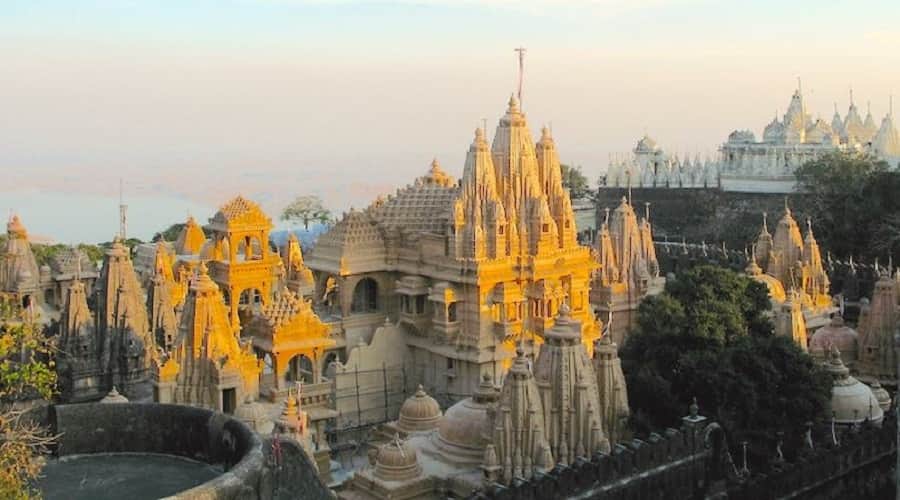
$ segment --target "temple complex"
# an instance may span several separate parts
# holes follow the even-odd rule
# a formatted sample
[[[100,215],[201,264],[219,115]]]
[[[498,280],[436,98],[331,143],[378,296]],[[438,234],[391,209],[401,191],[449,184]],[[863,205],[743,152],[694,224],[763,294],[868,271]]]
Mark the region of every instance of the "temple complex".
[[[668,154],[648,135],[640,139],[631,154],[610,157],[606,185],[614,187],[633,186],[663,188],[720,188],[726,191],[772,193],[791,193],[795,185],[794,171],[805,163],[823,155],[839,151],[855,151],[872,154],[895,168],[900,164],[900,135],[893,120],[892,105],[878,127],[869,108],[863,121],[851,93],[849,106],[844,118],[839,115],[836,103],[833,117],[830,122],[810,116],[805,104],[802,91],[799,87],[793,94],[784,115],[779,117],[777,112],[771,122],[764,127],[761,141],[749,130],[733,130],[719,149],[718,158],[701,160],[699,156]]]
[[[665,284],[665,278],[661,278],[649,218],[649,204],[645,204],[644,216],[639,222],[629,199],[623,197],[618,207],[610,215],[609,208],[596,236],[595,253],[599,265],[593,277],[589,299],[600,315],[611,321],[613,313],[618,320],[610,330],[613,340],[618,343],[623,342],[625,334],[630,327],[639,304],[644,297],[662,292]]]
[[[467,154],[462,180],[457,184],[435,161],[426,175],[391,196],[380,199],[364,210],[351,210],[319,240],[306,262],[316,276],[316,305],[324,314],[338,317],[351,347],[359,337],[366,339],[388,317],[397,321],[404,334],[412,382],[443,394],[451,402],[471,394],[484,372],[500,379],[515,360],[515,346],[521,344],[528,357],[534,357],[562,303],[569,302],[573,319],[583,325],[583,341],[589,353],[600,331],[589,301],[590,279],[597,264],[589,249],[578,244],[569,194],[562,187],[558,154],[548,128],[535,144],[517,100],[512,97],[489,145],[484,129],[478,129]]]
[[[571,317],[568,305],[562,304],[552,327],[546,332],[535,362],[530,361],[522,345],[517,346],[515,358],[498,389],[487,371],[473,394],[451,406],[441,415],[439,404],[420,387],[401,407],[399,420],[382,425],[382,435],[388,436],[387,442],[372,452],[369,465],[357,470],[349,484],[338,492],[341,498],[411,498],[415,495],[436,495],[442,491],[464,498],[483,485],[510,485],[516,478],[527,480],[548,471],[558,464],[568,465],[599,452],[608,453],[624,435],[624,424],[628,414],[624,378],[613,345],[606,335],[595,344],[593,360],[585,347],[582,325]],[[380,457],[384,446],[402,447],[407,459],[395,464],[404,471],[401,477]]]

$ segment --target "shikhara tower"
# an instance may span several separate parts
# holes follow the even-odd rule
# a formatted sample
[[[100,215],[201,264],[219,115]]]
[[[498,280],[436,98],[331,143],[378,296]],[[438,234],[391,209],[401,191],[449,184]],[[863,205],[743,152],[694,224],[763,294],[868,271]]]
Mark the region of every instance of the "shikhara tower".
[[[521,344],[525,355],[533,358],[563,303],[569,303],[571,317],[582,325],[584,346],[590,353],[600,332],[589,303],[591,273],[598,267],[590,248],[579,245],[570,197],[562,184],[558,153],[551,132],[545,127],[536,143],[516,98],[512,96],[490,143],[484,129],[477,129],[466,156],[462,179],[458,184],[434,162],[426,174],[388,198],[380,198],[365,210],[352,210],[321,238],[306,261],[316,279],[315,300],[340,317],[346,331],[373,329],[388,319],[397,320],[405,335],[411,374],[427,388],[454,401],[473,393],[483,373],[499,379],[513,364],[516,346]]]

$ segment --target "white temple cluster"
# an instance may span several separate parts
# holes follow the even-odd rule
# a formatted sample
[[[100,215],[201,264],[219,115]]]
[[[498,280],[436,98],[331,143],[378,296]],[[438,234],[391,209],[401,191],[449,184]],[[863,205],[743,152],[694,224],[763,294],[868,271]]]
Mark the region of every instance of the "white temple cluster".
[[[830,122],[810,115],[804,103],[802,91],[798,89],[794,92],[786,112],[780,118],[777,112],[771,122],[764,128],[761,141],[749,130],[734,130],[728,137],[714,160],[707,156],[703,161],[698,154],[681,156],[668,153],[647,135],[641,138],[631,154],[614,156],[610,161],[606,184],[613,187],[700,188],[719,187],[727,191],[787,193],[793,190],[795,182],[794,172],[801,165],[824,154],[840,151],[857,151],[871,154],[896,168],[900,162],[900,136],[893,120],[892,109],[877,124],[868,106],[866,116],[862,119],[851,93],[849,109],[844,117],[839,116],[836,103],[834,115]]]

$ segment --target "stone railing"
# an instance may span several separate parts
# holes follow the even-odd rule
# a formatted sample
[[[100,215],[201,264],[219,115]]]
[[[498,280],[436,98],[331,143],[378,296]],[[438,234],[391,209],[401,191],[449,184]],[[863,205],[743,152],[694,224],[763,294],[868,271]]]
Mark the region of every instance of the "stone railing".
[[[728,485],[726,498],[734,500],[747,500],[765,498],[814,498],[823,500],[850,498],[894,498],[895,462],[897,443],[897,429],[895,417],[885,419],[881,427],[864,426],[859,432],[844,432],[839,440],[840,446],[824,446],[807,455],[798,457],[793,463],[786,463],[765,474],[754,475],[745,481]]]

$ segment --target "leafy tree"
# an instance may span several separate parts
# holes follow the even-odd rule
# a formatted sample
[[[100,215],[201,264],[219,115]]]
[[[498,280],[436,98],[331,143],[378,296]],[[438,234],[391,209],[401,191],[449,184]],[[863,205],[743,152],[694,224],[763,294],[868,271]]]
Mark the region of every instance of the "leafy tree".
[[[42,454],[46,452],[53,439],[47,432],[24,417],[24,411],[20,407],[24,401],[49,400],[56,391],[56,376],[50,356],[53,346],[52,341],[43,334],[12,297],[0,297],[0,498],[27,498],[40,496],[31,486],[43,466]]]
[[[561,175],[563,187],[569,190],[572,199],[582,199],[590,196],[591,192],[589,182],[586,176],[584,175],[580,166],[572,166],[561,163]]]
[[[78,249],[86,255],[92,263],[96,263],[102,260],[104,255],[104,250],[97,245],[89,244],[79,244]]]
[[[298,197],[286,207],[284,209],[281,216],[281,220],[292,222],[302,222],[307,231],[311,222],[319,222],[325,224],[331,219],[331,213],[324,206],[321,199],[315,195],[307,195]]]
[[[705,414],[717,420],[724,428],[735,447],[742,439],[758,443],[774,439],[778,431],[802,435],[807,421],[821,421],[830,398],[831,378],[789,338],[773,335],[773,327],[766,314],[770,306],[766,288],[750,278],[722,268],[700,266],[681,274],[667,285],[664,293],[644,300],[639,309],[636,329],[627,338],[621,353],[636,429],[642,431],[675,425],[684,414],[695,396]],[[768,441],[768,454],[773,449]]]
[[[869,259],[891,255],[900,258],[900,196],[900,172],[890,171],[886,162],[858,153],[833,153],[808,162],[796,171],[800,188],[809,194],[809,210],[817,225],[816,235],[823,247],[840,257],[859,256]]]

